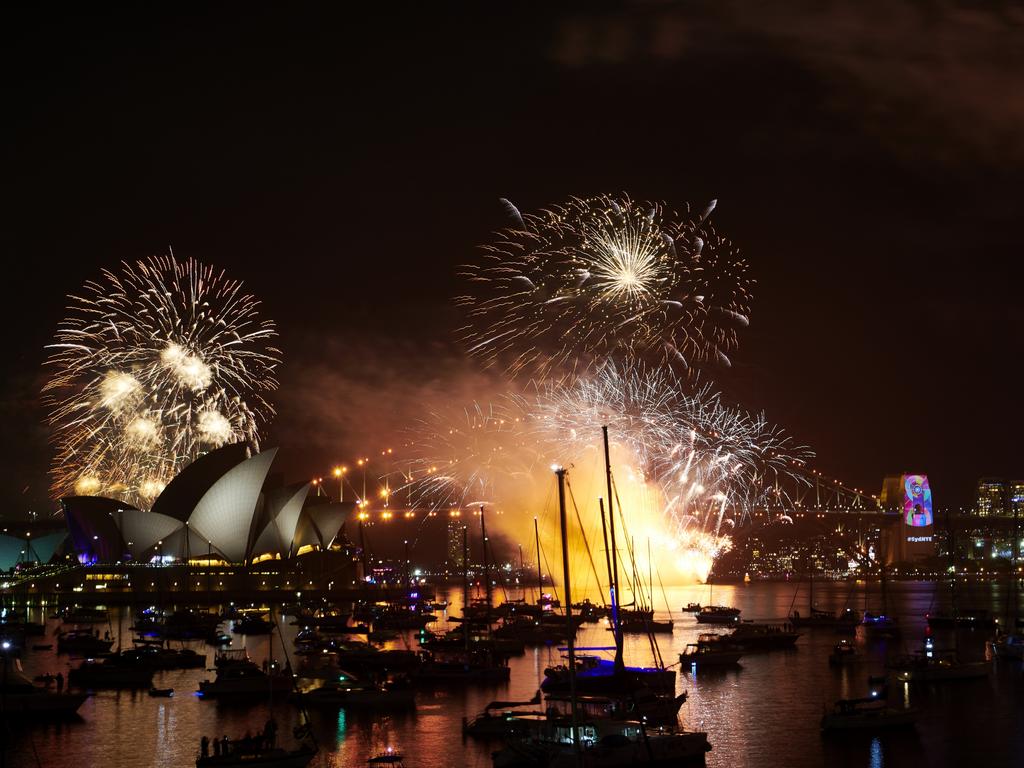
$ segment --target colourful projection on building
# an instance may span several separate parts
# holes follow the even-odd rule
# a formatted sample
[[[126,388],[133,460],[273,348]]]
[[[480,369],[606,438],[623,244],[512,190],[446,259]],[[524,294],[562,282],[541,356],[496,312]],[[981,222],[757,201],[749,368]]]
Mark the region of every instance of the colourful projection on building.
[[[904,488],[903,511],[906,525],[917,528],[931,526],[933,522],[933,516],[932,497],[927,475],[905,475],[904,480]]]

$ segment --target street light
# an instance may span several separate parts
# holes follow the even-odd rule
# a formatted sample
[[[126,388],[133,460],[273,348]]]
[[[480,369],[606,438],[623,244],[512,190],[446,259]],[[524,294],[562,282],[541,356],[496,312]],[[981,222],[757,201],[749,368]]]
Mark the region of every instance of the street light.
[[[366,467],[368,463],[368,458],[360,458],[357,463],[362,469],[362,499],[366,499]]]
[[[339,502],[344,502],[344,492],[343,488],[344,484],[344,476],[347,472],[347,466],[336,466],[333,471],[334,476],[339,480]]]

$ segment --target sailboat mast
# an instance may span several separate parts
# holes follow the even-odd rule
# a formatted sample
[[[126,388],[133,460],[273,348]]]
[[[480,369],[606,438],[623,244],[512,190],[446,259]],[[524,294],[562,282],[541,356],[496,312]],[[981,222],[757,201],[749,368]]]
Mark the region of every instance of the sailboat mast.
[[[361,557],[363,568],[363,580],[365,585],[367,580],[370,575],[364,532],[364,528],[362,520],[360,518],[358,526],[360,545]]]
[[[653,613],[654,607],[653,570],[653,562],[651,554],[651,542],[648,536],[647,543],[648,566],[649,572],[649,586],[650,608]]]
[[[489,566],[487,550],[487,540],[484,511],[484,505],[480,504],[479,510],[480,516],[482,541],[483,555],[483,567],[485,586],[486,603],[489,611],[492,603],[492,589],[489,574]]]
[[[618,608],[618,596],[619,592],[617,556],[612,495],[612,483],[608,429],[605,424],[602,428],[603,444],[605,461],[608,509],[608,515],[612,568],[611,577],[612,585],[612,619],[616,645],[615,656],[615,669],[616,673],[624,672],[623,649],[623,638],[621,630]]]
[[[581,764],[582,758],[579,736],[576,685],[575,633],[572,618],[572,604],[567,531],[567,521],[565,499],[565,480],[566,470],[562,467],[557,467],[555,471],[558,481],[559,516],[560,520],[562,557],[566,624],[567,630],[568,671],[570,688],[572,737],[577,759],[577,764]]]
[[[536,517],[534,517],[535,543],[536,547],[537,567],[537,586],[538,590],[537,599],[537,603],[539,606],[543,588],[543,582],[541,562],[541,552],[539,542],[538,522]]]
[[[615,595],[612,572],[611,557],[609,549],[607,526],[603,498],[599,496],[599,505],[606,560],[606,566],[609,582],[610,596],[612,607],[615,603]]]
[[[469,570],[469,557],[468,526],[463,525],[463,530],[463,598],[463,614],[466,623],[463,625],[465,649],[469,651],[470,623],[470,615],[469,611],[470,601]]]

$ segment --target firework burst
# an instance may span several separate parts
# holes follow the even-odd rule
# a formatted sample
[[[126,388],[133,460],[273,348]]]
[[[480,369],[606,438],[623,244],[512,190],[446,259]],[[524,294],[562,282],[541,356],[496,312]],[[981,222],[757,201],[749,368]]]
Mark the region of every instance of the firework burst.
[[[258,451],[258,431],[274,412],[264,395],[275,388],[279,351],[269,344],[276,335],[272,322],[258,318],[259,302],[242,291],[242,284],[195,260],[179,261],[169,254],[122,266],[118,271],[104,270],[100,279],[87,282],[79,295],[72,296],[66,319],[59,325],[47,364],[53,372],[44,389],[56,453],[52,473],[54,494],[106,494],[146,507],[179,470],[205,452],[228,443],[244,441]]]
[[[707,386],[691,389],[667,367],[651,368],[642,365],[607,363],[592,376],[577,380],[571,387],[545,386],[530,406],[535,427],[549,440],[576,446],[574,454],[595,443],[595,425],[608,425],[610,433],[632,459],[641,482],[661,488],[667,517],[676,525],[679,533],[694,528],[718,538],[755,508],[782,500],[779,479],[803,477],[793,472],[811,456],[808,449],[793,444],[783,431],[768,422],[763,414],[753,414],[723,404],[721,395]]]
[[[708,362],[729,364],[728,353],[738,345],[737,329],[748,323],[751,281],[746,264],[729,241],[717,234],[707,221],[714,202],[697,217],[688,210],[682,218],[658,205],[604,195],[592,198],[571,198],[566,204],[525,217],[505,200],[515,224],[497,232],[478,263],[463,266],[461,273],[470,290],[455,301],[466,313],[467,324],[460,333],[471,355],[514,376],[570,379],[594,368],[610,354],[624,354],[657,363],[667,362],[684,371]]]
[[[455,508],[504,499],[510,501],[521,494],[522,488],[529,486],[539,460],[539,447],[534,436],[524,429],[527,414],[516,408],[512,400],[504,399],[499,405],[474,403],[463,409],[451,408],[429,412],[412,430],[413,461],[406,481],[412,489],[415,505],[431,508]]]
[[[651,368],[636,363],[608,364],[569,385],[553,381],[537,387],[531,396],[507,395],[488,407],[475,404],[466,410],[433,412],[419,424],[412,446],[415,458],[411,481],[418,504],[432,508],[472,506],[483,500],[511,513],[517,509],[535,514],[545,508],[551,489],[549,465],[553,460],[572,467],[573,484],[587,500],[604,494],[600,425],[610,427],[617,506],[637,534],[650,537],[674,564],[677,573],[705,579],[715,556],[731,547],[730,534],[753,510],[783,502],[784,488],[802,480],[798,470],[810,455],[764,418],[726,405],[719,394],[708,387],[693,389],[667,367]]]

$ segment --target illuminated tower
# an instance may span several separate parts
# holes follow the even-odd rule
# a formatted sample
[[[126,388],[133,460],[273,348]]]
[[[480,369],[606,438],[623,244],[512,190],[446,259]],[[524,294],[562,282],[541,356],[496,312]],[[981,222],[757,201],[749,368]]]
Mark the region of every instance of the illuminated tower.
[[[883,483],[880,500],[883,509],[889,518],[888,523],[884,528],[882,549],[885,563],[906,562],[925,559],[935,555],[933,499],[927,475],[906,473],[886,477]]]

